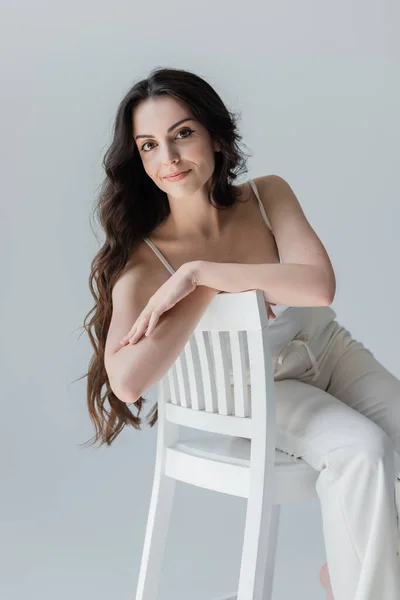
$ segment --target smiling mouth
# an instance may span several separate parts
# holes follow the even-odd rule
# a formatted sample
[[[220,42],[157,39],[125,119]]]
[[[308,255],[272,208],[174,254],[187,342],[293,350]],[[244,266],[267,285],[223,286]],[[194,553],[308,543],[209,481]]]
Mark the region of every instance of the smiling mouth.
[[[164,179],[173,181],[174,180],[182,177],[186,175],[191,171],[189,170],[187,171],[185,171],[178,173],[177,174],[164,177]]]

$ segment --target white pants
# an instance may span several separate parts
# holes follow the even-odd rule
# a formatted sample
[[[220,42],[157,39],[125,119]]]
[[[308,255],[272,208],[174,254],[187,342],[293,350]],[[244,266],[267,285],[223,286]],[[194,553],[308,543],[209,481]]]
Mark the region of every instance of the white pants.
[[[400,381],[384,368],[363,344],[353,339],[349,332],[335,320],[320,329],[315,321],[292,340],[274,360],[274,377],[276,384],[276,448],[303,459],[320,472],[316,488],[321,504],[325,548],[334,600],[400,600],[400,567],[398,553],[399,533],[398,524],[400,488],[395,478],[400,471]]]

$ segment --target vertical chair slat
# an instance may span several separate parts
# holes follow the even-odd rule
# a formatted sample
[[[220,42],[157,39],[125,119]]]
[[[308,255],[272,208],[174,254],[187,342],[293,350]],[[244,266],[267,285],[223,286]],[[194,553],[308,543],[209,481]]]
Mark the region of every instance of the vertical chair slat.
[[[170,391],[171,401],[174,404],[179,405],[180,403],[179,390],[177,379],[175,363],[170,368],[168,372],[168,379]]]
[[[184,349],[186,357],[189,385],[191,397],[191,408],[197,410],[201,410],[205,408],[204,393],[203,383],[201,370],[201,366],[197,344],[195,337],[192,335],[189,340]]]
[[[209,338],[209,332],[195,331],[194,336],[196,340],[199,353],[199,357],[204,388],[204,402],[205,410],[211,412],[216,412],[217,408],[217,398],[216,385],[214,375],[212,368],[212,350]]]
[[[250,414],[250,404],[248,386],[248,370],[246,362],[246,332],[242,331],[233,331],[229,332],[232,361],[232,366],[234,393],[235,416],[248,417]]]
[[[252,403],[250,416],[254,417],[255,409],[254,402],[257,402],[261,398],[266,401],[271,410],[271,404],[267,398],[267,391],[266,382],[269,378],[273,383],[273,377],[272,356],[268,346],[258,331],[248,331],[247,333],[249,360],[251,387],[251,393]]]
[[[179,357],[177,358],[175,363],[176,367],[177,381],[179,390],[180,400],[180,405],[186,407],[190,407],[190,394],[185,353],[182,351]]]
[[[230,383],[229,362],[228,355],[229,345],[225,350],[222,343],[223,337],[219,331],[211,331],[212,348],[213,348],[215,367],[215,373],[217,393],[218,413],[224,415],[231,415],[233,412],[233,403]]]

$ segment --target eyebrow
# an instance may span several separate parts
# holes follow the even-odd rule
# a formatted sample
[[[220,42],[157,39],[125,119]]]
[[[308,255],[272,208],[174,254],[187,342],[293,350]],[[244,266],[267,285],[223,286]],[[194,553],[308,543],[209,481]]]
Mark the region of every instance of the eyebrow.
[[[168,128],[167,132],[169,133],[175,128],[184,122],[192,120],[192,121],[196,120],[192,118],[184,118]],[[135,136],[135,140],[139,139],[140,138],[153,138],[156,136],[149,134],[147,135],[139,135]]]

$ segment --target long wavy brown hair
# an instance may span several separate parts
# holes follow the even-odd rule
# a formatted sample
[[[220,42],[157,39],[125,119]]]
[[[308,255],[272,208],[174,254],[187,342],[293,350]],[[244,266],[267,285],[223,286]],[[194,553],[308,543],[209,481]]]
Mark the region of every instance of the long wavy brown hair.
[[[128,92],[119,105],[114,124],[113,139],[104,156],[103,165],[106,175],[94,208],[94,217],[98,219],[105,236],[103,245],[91,262],[89,285],[95,304],[84,319],[83,328],[87,333],[94,350],[87,373],[80,378],[87,377],[87,403],[90,417],[95,429],[95,435],[90,442],[110,445],[126,425],[131,425],[136,429],[141,429],[142,420],[140,414],[146,399],[141,396],[133,405],[122,402],[112,391],[104,364],[105,345],[112,314],[112,290],[134,248],[160,224],[167,218],[170,212],[167,194],[157,186],[144,170],[141,157],[133,138],[133,115],[136,107],[145,100],[167,95],[185,103],[193,116],[207,128],[212,139],[219,143],[220,152],[215,153],[215,167],[211,180],[209,200],[214,207],[222,210],[238,202],[239,188],[232,184],[238,176],[246,172],[247,155],[240,147],[241,136],[236,128],[241,114],[229,111],[214,89],[202,78],[188,71],[169,68],[155,68],[148,77],[137,82]],[[157,402],[148,416],[148,422],[152,428],[158,420]]]

